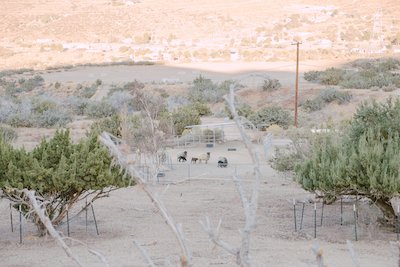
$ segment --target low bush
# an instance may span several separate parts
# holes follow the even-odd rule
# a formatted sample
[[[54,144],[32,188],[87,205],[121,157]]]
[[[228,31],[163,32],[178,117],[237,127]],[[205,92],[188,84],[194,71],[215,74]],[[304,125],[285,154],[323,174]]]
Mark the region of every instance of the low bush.
[[[84,111],[84,114],[92,118],[100,118],[109,117],[116,114],[117,110],[107,101],[103,100],[101,101],[93,101],[89,102]]]
[[[129,92],[125,91],[116,91],[114,92],[108,96],[107,101],[115,110],[119,110],[120,111],[125,108],[130,112],[131,111],[137,110],[134,106],[134,98]]]
[[[170,96],[166,99],[166,103],[168,111],[172,111],[183,106],[189,105],[190,102],[187,97],[179,95],[173,95],[175,96]]]
[[[328,103],[334,102],[335,100],[339,104],[344,104],[350,102],[352,96],[349,92],[343,91],[338,91],[337,89],[333,88],[328,88],[321,90],[318,96],[317,96],[313,99],[309,99],[302,103],[301,106],[306,112],[311,112],[315,111],[320,110]]]
[[[181,135],[185,129],[186,126],[192,125],[196,125],[201,123],[200,116],[197,110],[192,109],[190,106],[186,106],[178,109],[171,114],[172,122],[174,126],[175,134],[177,135]]]
[[[319,97],[317,97],[313,99],[308,99],[301,104],[301,107],[307,112],[313,112],[319,110],[320,110],[324,107],[326,103]]]
[[[281,88],[281,84],[280,84],[279,80],[275,79],[265,79],[262,87],[263,91],[274,91],[280,88]]]
[[[246,118],[249,118],[254,112],[249,104],[247,104],[244,100],[240,98],[236,98],[235,101],[236,101],[235,106],[236,111],[238,115]],[[224,110],[227,116],[231,119],[233,119],[233,117],[230,108],[226,102],[225,104],[225,108]]]
[[[6,142],[11,142],[17,138],[17,132],[11,127],[7,125],[1,125],[0,123],[0,140],[2,140]]]
[[[109,91],[108,95],[110,95],[118,91],[127,91],[133,93],[138,90],[140,90],[144,88],[145,87],[144,83],[141,82],[135,79],[133,82],[129,82],[125,84],[121,87],[122,86],[117,86],[113,85],[112,87]]]
[[[261,128],[266,128],[274,124],[276,124],[280,126],[286,130],[291,123],[290,112],[285,109],[284,108],[275,106],[271,106],[258,111],[253,114],[249,116],[249,120],[258,128],[263,127]]]
[[[307,81],[318,82],[325,85],[338,85],[344,88],[364,89],[383,88],[400,88],[400,74],[395,72],[396,70],[400,69],[400,60],[389,58],[387,59],[357,60],[350,64],[353,70],[348,70],[333,68],[326,69],[325,71],[310,71],[305,73],[304,77]]]
[[[89,102],[90,101],[86,98],[82,98],[74,96],[70,96],[66,98],[64,102],[64,106],[74,114],[77,115],[84,115],[85,111],[86,108]]]
[[[274,157],[270,160],[271,166],[274,169],[278,171],[283,172],[294,171],[296,166],[301,163],[302,157],[290,148],[276,148],[275,151]]]
[[[91,98],[96,92],[98,88],[98,87],[95,83],[90,86],[86,86],[81,88],[76,90],[73,95],[79,97],[87,98]]]
[[[241,87],[235,81],[229,80],[224,81],[220,83],[215,83],[210,79],[205,78],[201,75],[195,79],[194,78],[193,84],[189,89],[189,93],[188,98],[193,102],[199,102],[216,103],[223,100],[223,96],[229,92],[230,86],[235,86],[233,87],[237,88]]]
[[[212,114],[210,107],[206,104],[204,103],[197,102],[187,105],[191,108],[192,108],[197,111],[200,116],[208,116]]]
[[[119,116],[117,115],[113,115],[110,117],[104,118],[96,121],[91,125],[90,130],[91,133],[99,134],[103,132],[104,131],[108,132],[117,137],[121,137],[121,120]]]

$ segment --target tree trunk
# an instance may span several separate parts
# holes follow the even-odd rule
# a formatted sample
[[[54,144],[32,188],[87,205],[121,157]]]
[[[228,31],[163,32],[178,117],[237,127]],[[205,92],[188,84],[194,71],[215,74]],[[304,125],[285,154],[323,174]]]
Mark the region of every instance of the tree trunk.
[[[371,197],[371,199],[374,203],[382,212],[384,216],[385,221],[391,224],[394,223],[395,219],[396,219],[396,215],[391,203],[390,198],[384,198],[386,197],[381,198],[377,198]]]

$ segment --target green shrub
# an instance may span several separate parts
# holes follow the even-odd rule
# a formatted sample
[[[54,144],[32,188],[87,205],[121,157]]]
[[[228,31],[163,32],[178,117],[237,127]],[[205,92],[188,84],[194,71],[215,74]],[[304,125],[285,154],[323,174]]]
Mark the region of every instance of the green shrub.
[[[172,122],[174,126],[176,136],[177,135],[181,135],[185,129],[186,126],[193,125],[197,125],[201,123],[200,116],[198,112],[190,107],[191,106],[186,106],[178,109],[171,114]]]
[[[91,98],[97,91],[98,87],[96,84],[92,84],[91,86],[86,86],[82,88],[78,89],[78,86],[77,89],[73,95],[79,97],[87,98]]]
[[[262,87],[263,91],[274,91],[280,88],[281,88],[281,84],[280,84],[279,80],[275,79],[265,79]]]
[[[249,120],[255,125],[258,127],[260,126],[264,127],[268,127],[274,124],[276,124],[282,127],[282,128],[287,129],[290,124],[291,123],[290,114],[287,110],[280,107],[274,106],[270,107],[268,107],[256,112],[253,114],[249,116]]]
[[[142,89],[145,87],[144,83],[141,82],[135,79],[133,82],[129,82],[123,85],[122,87],[113,85],[108,94],[110,95],[118,91],[127,91],[132,93]]]
[[[49,128],[52,127],[63,127],[68,123],[72,121],[72,117],[70,113],[66,110],[58,107],[59,108],[51,108],[40,113],[35,114],[34,119],[34,126],[41,127]]]
[[[86,98],[82,98],[74,96],[70,96],[66,98],[64,102],[64,106],[74,114],[77,115],[84,115],[85,111],[86,108],[90,100],[89,100]]]
[[[312,81],[327,85],[338,85],[344,88],[364,89],[381,88],[389,88],[400,87],[400,74],[393,71],[400,69],[400,60],[389,58],[387,59],[372,59],[365,60],[365,59],[353,61],[350,65],[356,70],[345,70],[333,68],[330,68],[324,71],[312,71],[304,73],[304,78],[308,81]]]
[[[246,118],[249,118],[254,112],[249,104],[248,104],[243,100],[239,98],[236,98],[235,101],[236,101],[235,106],[236,111],[238,115]],[[227,116],[231,119],[233,119],[233,116],[231,112],[230,108],[226,102],[225,105],[224,110]]]
[[[296,166],[301,163],[302,159],[300,155],[288,148],[276,148],[275,151],[274,157],[270,160],[271,166],[274,169],[278,171],[283,172],[294,171]]]
[[[309,71],[304,73],[304,79],[311,82],[319,82],[321,73],[321,71]]]
[[[104,118],[96,121],[92,124],[90,128],[90,132],[93,133],[99,134],[103,132],[104,131],[108,132],[117,137],[122,137],[121,134],[121,120],[119,116],[117,115],[113,115],[110,117]]]
[[[6,125],[1,125],[0,123],[0,140],[2,140],[5,142],[11,142],[16,139],[18,135],[17,134],[15,130],[11,127]]]
[[[92,118],[100,118],[109,117],[116,114],[117,110],[116,109],[112,107],[110,103],[104,100],[100,101],[95,101],[89,102],[85,109],[84,114]]]
[[[296,170],[298,180],[305,189],[311,191],[319,190],[326,198],[333,199],[342,195],[361,195],[369,199],[381,210],[388,221],[394,223],[396,215],[391,202],[392,198],[397,197],[400,192],[400,171],[399,167],[400,155],[400,100],[389,99],[386,103],[368,102],[363,103],[358,109],[349,125],[342,133],[338,132],[323,134],[313,142],[312,153]]]
[[[199,102],[216,103],[223,100],[223,96],[227,94],[229,91],[230,86],[235,86],[235,88],[241,85],[237,85],[235,81],[227,80],[218,84],[217,83],[213,83],[211,79],[204,78],[201,74],[200,76],[194,79],[193,84],[189,89],[189,93],[188,98],[193,102]]]
[[[50,141],[43,140],[40,145],[31,152],[27,152],[23,149],[16,149],[4,141],[0,141],[0,187],[3,196],[13,202],[16,209],[20,206],[15,200],[21,198],[21,193],[15,189],[21,190],[25,188],[35,191],[43,200],[43,207],[51,222],[55,226],[59,225],[65,217],[67,208],[72,210],[78,201],[88,196],[90,202],[107,195],[110,190],[130,185],[133,181],[125,178],[118,168],[113,166],[111,157],[106,149],[97,142],[97,136],[93,135],[77,144],[73,144],[67,131],[58,131]],[[36,225],[42,236],[46,233],[46,229],[35,214],[31,213],[29,217]],[[22,203],[22,211],[26,216],[29,209]]]
[[[206,102],[211,101],[212,96],[214,95],[217,87],[217,85],[213,83],[211,79],[207,79],[200,75],[200,76],[194,79],[193,84],[189,89],[189,99],[193,102]]]
[[[312,112],[320,110],[324,107],[326,103],[319,97],[317,97],[313,99],[307,99],[303,104],[302,102],[301,106],[306,112]]]
[[[321,110],[327,103],[331,103],[332,102],[337,101],[338,104],[343,104],[348,103],[352,99],[352,95],[348,92],[344,91],[338,91],[337,89],[333,88],[328,88],[321,90],[318,96],[317,96],[313,99],[309,99],[302,103],[301,106],[306,112],[313,112],[319,110]]]
[[[190,107],[197,111],[197,113],[201,116],[208,116],[212,114],[210,107],[207,104],[199,102],[196,102],[189,105],[189,107]]]
[[[334,88],[325,88],[320,91],[319,96],[324,102],[329,103],[336,101],[340,104],[349,103],[352,97],[352,96],[349,92],[345,91],[340,91]]]

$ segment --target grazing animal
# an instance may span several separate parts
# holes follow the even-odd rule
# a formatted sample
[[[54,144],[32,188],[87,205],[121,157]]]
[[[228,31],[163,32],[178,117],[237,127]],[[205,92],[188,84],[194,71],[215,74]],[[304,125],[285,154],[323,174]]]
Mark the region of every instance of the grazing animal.
[[[225,157],[219,157],[218,159],[218,163],[217,167],[227,167],[228,163],[227,158]]]
[[[180,153],[177,155],[177,158],[178,162],[185,162],[187,159],[187,151],[184,151]]]
[[[198,156],[198,158],[200,164],[203,160],[207,165],[207,163],[210,158],[210,152],[205,153],[201,154]]]
[[[197,157],[192,157],[191,159],[191,163],[196,163],[198,159]]]

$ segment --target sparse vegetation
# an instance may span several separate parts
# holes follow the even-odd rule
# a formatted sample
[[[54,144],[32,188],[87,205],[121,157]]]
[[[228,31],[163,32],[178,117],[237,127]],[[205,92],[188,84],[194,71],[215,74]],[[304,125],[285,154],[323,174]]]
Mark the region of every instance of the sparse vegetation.
[[[281,107],[273,106],[272,106],[260,110],[249,116],[249,120],[257,127],[261,129],[266,128],[274,124],[278,125],[285,129],[287,129],[291,122],[290,113],[285,109]]]
[[[281,88],[281,84],[280,84],[279,80],[275,79],[265,79],[262,87],[263,91],[274,91],[280,88]]]
[[[185,129],[186,126],[193,125],[201,124],[200,115],[197,110],[194,109],[189,106],[185,106],[180,108],[179,108],[171,114],[173,124],[175,129],[175,134],[177,135],[181,135]]]
[[[302,102],[301,107],[307,112],[313,112],[319,110],[320,110],[327,104],[336,101],[339,105],[347,103],[351,100],[352,96],[349,92],[345,91],[340,91],[334,88],[325,88],[320,91],[319,95],[312,99],[307,99],[303,104]]]
[[[4,125],[0,124],[0,140],[4,140],[2,141],[9,143],[7,142],[12,142],[13,140],[17,138],[17,134],[15,130],[11,127],[7,125]]]
[[[107,101],[105,100],[101,100],[103,101],[94,101],[88,102],[88,103],[84,111],[84,114],[92,118],[102,118],[109,117],[116,114],[117,110]]]
[[[193,102],[202,102],[215,103],[219,102],[223,100],[223,96],[229,92],[229,88],[231,85],[235,85],[237,87],[241,85],[237,85],[235,81],[228,80],[218,84],[211,81],[211,79],[207,79],[200,75],[193,81],[193,85],[189,89],[189,99]]]
[[[344,88],[364,89],[381,88],[388,91],[386,88],[400,87],[400,74],[393,71],[400,69],[400,60],[389,58],[388,59],[366,60],[358,60],[349,65],[356,70],[330,68],[324,71],[312,71],[304,73],[304,78],[309,81],[318,82],[325,85],[338,85]]]

